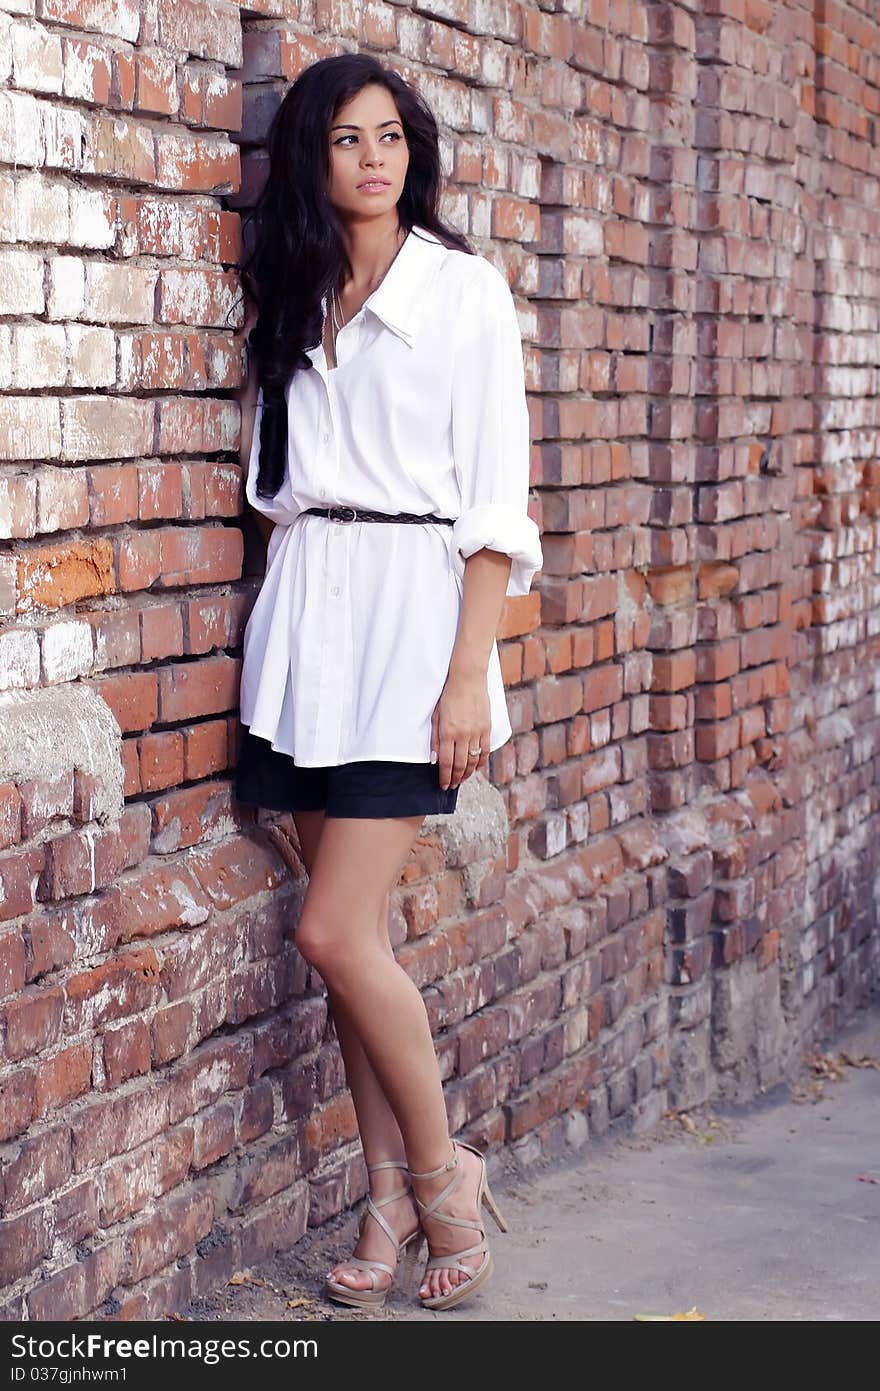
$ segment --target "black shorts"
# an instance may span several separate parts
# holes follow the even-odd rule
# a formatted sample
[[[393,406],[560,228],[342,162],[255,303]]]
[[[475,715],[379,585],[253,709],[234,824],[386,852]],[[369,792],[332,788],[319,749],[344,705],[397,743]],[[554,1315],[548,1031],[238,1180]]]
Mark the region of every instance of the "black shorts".
[[[268,809],[291,812],[323,809],[329,817],[385,818],[454,813],[459,787],[441,788],[439,778],[439,764],[374,760],[356,761],[333,766],[299,767],[289,755],[274,750],[268,740],[252,734],[246,726],[242,726],[243,732],[235,775],[235,796],[239,802]]]

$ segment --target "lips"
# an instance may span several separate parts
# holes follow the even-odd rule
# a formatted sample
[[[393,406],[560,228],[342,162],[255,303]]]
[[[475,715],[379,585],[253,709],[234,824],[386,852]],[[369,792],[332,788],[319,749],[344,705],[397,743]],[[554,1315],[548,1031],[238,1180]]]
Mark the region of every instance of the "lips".
[[[358,184],[359,188],[366,186],[378,185],[385,186],[390,186],[390,180],[379,178],[375,178],[371,179],[367,179]]]

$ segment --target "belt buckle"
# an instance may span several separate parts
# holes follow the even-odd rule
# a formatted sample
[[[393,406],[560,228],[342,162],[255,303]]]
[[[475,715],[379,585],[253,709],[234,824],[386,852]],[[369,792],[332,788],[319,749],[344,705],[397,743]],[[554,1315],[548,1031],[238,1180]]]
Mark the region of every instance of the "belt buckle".
[[[357,515],[355,508],[349,505],[333,505],[328,510],[328,519],[331,520],[345,522],[350,522],[355,520]]]

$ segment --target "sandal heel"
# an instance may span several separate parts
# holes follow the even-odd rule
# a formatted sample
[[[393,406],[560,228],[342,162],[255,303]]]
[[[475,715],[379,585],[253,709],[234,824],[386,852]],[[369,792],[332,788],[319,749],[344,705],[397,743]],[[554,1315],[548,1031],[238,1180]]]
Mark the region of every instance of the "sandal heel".
[[[503,1232],[507,1232],[508,1226],[506,1221],[502,1214],[487,1182],[486,1182],[483,1189],[482,1198],[483,1205],[487,1207],[499,1229]]]
[[[405,1246],[400,1265],[401,1289],[411,1290],[415,1280],[417,1263],[421,1249],[425,1239],[424,1233],[420,1231]]]

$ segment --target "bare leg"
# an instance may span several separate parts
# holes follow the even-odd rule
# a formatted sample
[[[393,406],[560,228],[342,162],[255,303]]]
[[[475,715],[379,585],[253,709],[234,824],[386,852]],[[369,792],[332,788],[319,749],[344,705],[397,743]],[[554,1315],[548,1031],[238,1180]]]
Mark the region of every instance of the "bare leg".
[[[418,988],[378,941],[376,927],[386,894],[396,882],[423,817],[333,819],[325,821],[297,932],[297,947],[316,968],[352,1024],[400,1126],[411,1167],[425,1170],[450,1153],[445,1103],[425,1007]]]
[[[445,1103],[428,1018],[420,992],[394,958],[387,937],[387,895],[397,881],[423,817],[376,819],[325,819],[310,872],[310,884],[297,932],[297,945],[304,956],[314,964],[327,985],[347,1070],[351,1059],[351,1086],[368,1160],[403,1157],[396,1145],[401,1137],[410,1167],[418,1172],[433,1169],[451,1156]],[[448,1210],[460,1216],[476,1216],[477,1158],[467,1151],[460,1152],[464,1181],[448,1203]],[[428,1218],[433,1251],[438,1254],[462,1249],[461,1231]],[[466,1276],[456,1270],[433,1270],[422,1288],[424,1293],[445,1293]],[[419,1194],[426,1203],[449,1181],[450,1173],[419,1184]],[[387,1260],[389,1243],[379,1231],[385,1254],[366,1245],[356,1253]],[[391,1184],[375,1189],[376,1197],[400,1185],[393,1171],[379,1171]],[[346,1282],[367,1289],[370,1280],[366,1273],[353,1271]],[[412,1207],[402,1234],[413,1230]],[[385,1106],[396,1119],[399,1130],[393,1132]],[[375,1144],[381,1153],[368,1153],[367,1145]],[[479,1256],[465,1261],[476,1268]]]
[[[342,1003],[327,986],[328,1000],[345,1067],[346,1077],[355,1107],[365,1160],[369,1164],[388,1159],[406,1160],[405,1147],[398,1124]],[[324,822],[324,811],[295,813],[294,819],[306,869],[311,877]],[[368,1219],[363,1223],[361,1235],[352,1255],[394,1263],[394,1249],[378,1223]],[[383,1207],[383,1214],[400,1241],[418,1226],[417,1208],[411,1194]],[[370,1191],[375,1201],[402,1187],[408,1177],[403,1169],[384,1169],[370,1175]],[[371,1281],[367,1271],[346,1265],[343,1261],[327,1271],[330,1277],[355,1289],[370,1289]],[[382,949],[393,959],[393,951],[388,932],[390,891],[385,894],[376,926],[376,935]],[[376,1275],[380,1286],[390,1285],[392,1279],[380,1270]]]
[[[388,1158],[406,1162],[406,1150],[397,1121],[380,1086],[355,1030],[343,1006],[328,988],[332,1016],[344,1061],[347,1079],[355,1107],[365,1160],[369,1165]],[[374,1258],[393,1264],[394,1251],[384,1231],[375,1222],[367,1221],[353,1253],[368,1260]],[[383,1214],[400,1240],[418,1228],[419,1220],[415,1201],[410,1193],[383,1207]],[[408,1179],[406,1169],[378,1170],[369,1175],[369,1185],[375,1201],[403,1187]],[[366,1271],[343,1264],[332,1267],[331,1277],[357,1288],[371,1288],[370,1277]],[[383,947],[393,959],[393,952],[387,934],[388,895],[378,926],[385,927]],[[377,1277],[381,1286],[390,1282],[391,1277],[380,1271]]]
[[[345,1063],[346,1073],[354,1104],[365,1155],[370,1163],[388,1159],[406,1159],[406,1150],[397,1120],[378,1081],[342,1000],[328,987],[331,1013]],[[378,935],[382,949],[394,961],[394,956],[387,930],[390,897],[386,894],[378,921]],[[399,1187],[405,1176],[402,1172],[396,1175],[391,1173],[388,1188]]]

